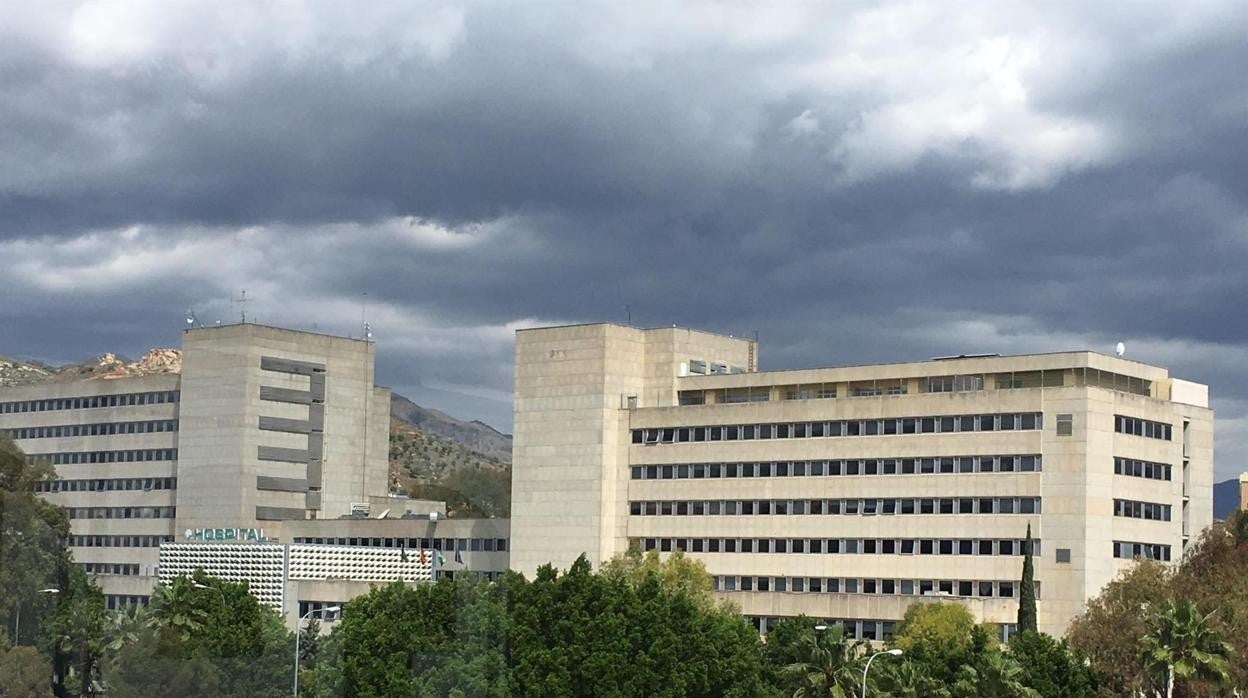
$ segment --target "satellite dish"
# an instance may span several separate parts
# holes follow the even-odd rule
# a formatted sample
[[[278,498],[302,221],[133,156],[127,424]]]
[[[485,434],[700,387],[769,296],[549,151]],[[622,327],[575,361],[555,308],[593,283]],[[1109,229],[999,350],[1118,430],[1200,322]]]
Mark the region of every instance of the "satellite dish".
[[[1121,357],[1125,354],[1126,348],[1125,343],[1121,341],[1117,343],[1115,350],[1117,355]]]
[[[384,510],[377,516],[377,519],[384,519],[387,517],[391,510],[388,508]]]

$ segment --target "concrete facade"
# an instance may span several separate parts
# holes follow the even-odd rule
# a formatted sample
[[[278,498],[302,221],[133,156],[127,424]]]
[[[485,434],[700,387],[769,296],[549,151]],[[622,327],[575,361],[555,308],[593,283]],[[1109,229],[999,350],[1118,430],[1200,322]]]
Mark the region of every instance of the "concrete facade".
[[[44,497],[70,510],[73,558],[99,579],[111,605],[145,601],[156,579],[160,544],[185,539],[185,531],[206,528],[261,528],[272,539],[288,538],[282,523],[310,519],[335,519],[388,499],[389,390],[374,385],[374,346],[372,342],[249,324],[190,329],[183,332],[183,372],[140,377],[49,383],[0,389],[0,425],[30,457],[55,465],[60,480],[42,484]]]
[[[757,373],[757,348],[752,341],[677,328],[646,330],[609,324],[529,329],[517,332],[513,482],[513,568],[528,575],[547,562],[566,568],[582,552],[596,565],[633,545],[665,552],[679,548],[706,563],[722,596],[733,599],[764,631],[769,618],[801,614],[846,621],[858,635],[879,640],[915,599],[946,594],[967,604],[980,619],[1008,626],[1015,621],[1023,543],[1029,523],[1037,546],[1035,558],[1040,629],[1061,635],[1074,615],[1137,554],[1178,561],[1188,541],[1212,521],[1213,418],[1205,386],[1172,378],[1165,369],[1090,352],[952,358],[909,363]]]

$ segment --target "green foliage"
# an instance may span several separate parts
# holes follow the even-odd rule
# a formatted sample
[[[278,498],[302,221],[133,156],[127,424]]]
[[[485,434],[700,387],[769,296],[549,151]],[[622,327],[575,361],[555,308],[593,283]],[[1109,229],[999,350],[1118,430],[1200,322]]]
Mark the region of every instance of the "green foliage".
[[[30,463],[11,439],[0,434],[0,616],[10,631],[21,636],[12,637],[14,644],[29,644],[37,636],[39,627],[55,606],[55,599],[37,592],[40,588],[59,587],[69,561],[66,543],[69,532],[69,521],[63,510],[36,496],[34,490],[37,483],[56,478],[51,466]]]
[[[106,609],[103,594],[98,586],[78,566],[70,566],[65,584],[58,595],[55,613],[44,629],[44,645],[54,652],[64,653],[73,659],[71,668],[80,695],[86,696],[96,691],[100,680],[99,663],[102,656],[113,640],[108,633],[114,625]]]
[[[1102,692],[1107,695],[1133,695],[1144,690],[1147,678],[1140,660],[1139,639],[1149,632],[1147,608],[1168,594],[1169,570],[1160,563],[1141,559],[1104,588],[1099,596],[1088,603],[1084,612],[1074,619],[1066,637],[1076,652],[1089,658],[1093,668],[1101,678]]]
[[[1040,698],[1040,693],[1025,684],[1025,672],[1018,662],[999,652],[991,651],[981,656],[972,664],[963,665],[959,670],[957,679],[952,688],[953,698]]]
[[[735,614],[709,607],[685,589],[667,587],[656,570],[631,578],[623,574],[593,574],[583,556],[563,576],[546,566],[531,583],[513,572],[494,584],[463,578],[413,588],[395,583],[350,601],[332,638],[341,645],[340,675],[334,689],[344,696],[381,696],[394,695],[496,697],[528,695],[561,696],[754,696],[766,693],[757,634]]]
[[[926,664],[908,658],[900,661],[890,662],[878,668],[879,674],[876,674],[877,668],[872,667],[872,677],[879,688],[895,698],[950,698],[951,694],[947,686],[932,676]]]
[[[1170,601],[1150,619],[1150,632],[1141,639],[1145,666],[1156,689],[1169,685],[1170,680],[1181,685],[1193,681],[1204,681],[1215,686],[1227,685],[1230,680],[1229,658],[1234,651],[1213,626],[1212,619],[1216,612],[1202,614],[1193,601]]]
[[[702,562],[685,556],[683,551],[678,550],[661,559],[657,551],[649,551],[643,555],[635,544],[625,554],[616,556],[602,565],[600,572],[607,579],[621,579],[635,587],[639,587],[652,576],[657,578],[661,586],[668,591],[686,595],[705,607],[713,606],[713,579]]]
[[[870,649],[869,644],[861,640],[850,640],[845,636],[843,626],[836,624],[821,630],[814,629],[797,635],[789,650],[793,656],[793,661],[782,666],[778,671],[784,686],[796,698],[827,696],[834,698],[846,698],[857,695],[861,685],[860,679],[861,668]]]
[[[1022,578],[1020,584],[1020,596],[1017,620],[1019,632],[1037,632],[1038,630],[1034,575],[1033,548],[1030,523],[1028,523],[1025,542]]]
[[[113,643],[117,648],[111,653],[106,678],[115,695],[140,696],[156,681],[163,681],[166,675],[181,676],[194,683],[194,691],[213,696],[278,697],[288,695],[292,681],[293,639],[277,613],[259,603],[249,592],[245,584],[227,582],[198,573],[192,578],[181,577],[156,589],[148,613],[130,623],[132,642]]]
[[[1094,698],[1097,694],[1097,683],[1095,673],[1072,650],[1065,640],[1059,641],[1048,635],[1031,631],[1025,631],[1014,635],[1009,642],[1009,655],[1023,668],[1025,684],[1037,690],[1041,698]]]
[[[7,636],[0,643],[0,695],[4,698],[49,698],[53,695],[51,684],[52,669],[50,663],[44,655],[34,648],[29,646],[7,647]]]
[[[925,665],[927,671],[938,681],[951,684],[961,667],[970,663],[975,655],[983,651],[991,642],[983,629],[977,627],[973,617],[964,605],[953,602],[916,602],[909,606],[894,635],[894,644],[903,650],[910,659]]]

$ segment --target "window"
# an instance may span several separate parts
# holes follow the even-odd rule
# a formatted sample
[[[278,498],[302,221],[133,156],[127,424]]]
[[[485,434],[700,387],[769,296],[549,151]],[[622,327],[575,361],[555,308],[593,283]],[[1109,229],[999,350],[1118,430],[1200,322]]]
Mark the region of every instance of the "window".
[[[1067,548],[1057,548],[1056,551],[1055,562],[1061,564],[1067,564],[1071,563],[1071,549]]]

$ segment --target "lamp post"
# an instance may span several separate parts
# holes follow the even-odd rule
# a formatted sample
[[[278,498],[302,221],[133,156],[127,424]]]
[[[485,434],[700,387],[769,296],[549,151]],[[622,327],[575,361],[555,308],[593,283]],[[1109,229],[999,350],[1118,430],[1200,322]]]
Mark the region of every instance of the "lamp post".
[[[20,600],[16,606],[15,617],[15,624],[13,642],[15,646],[20,644],[20,615],[21,607]],[[53,588],[38,589],[36,593],[45,594],[59,594],[61,589]]]
[[[222,599],[223,605],[228,606],[228,602],[226,600],[223,592],[220,588],[203,584],[198,582],[192,582],[192,588],[212,590],[218,593]]]
[[[893,649],[887,650],[875,653],[869,658],[863,672],[862,691],[862,697],[866,698],[867,690],[867,674],[873,660],[880,655],[884,655],[899,656],[903,654],[903,650],[899,648],[895,648]]]
[[[294,668],[293,695],[298,698],[299,672],[299,654],[301,627],[303,621],[315,613],[334,613],[340,610],[341,606],[332,606],[317,610],[312,610],[300,617],[296,625],[295,633],[296,637],[294,660]]]

